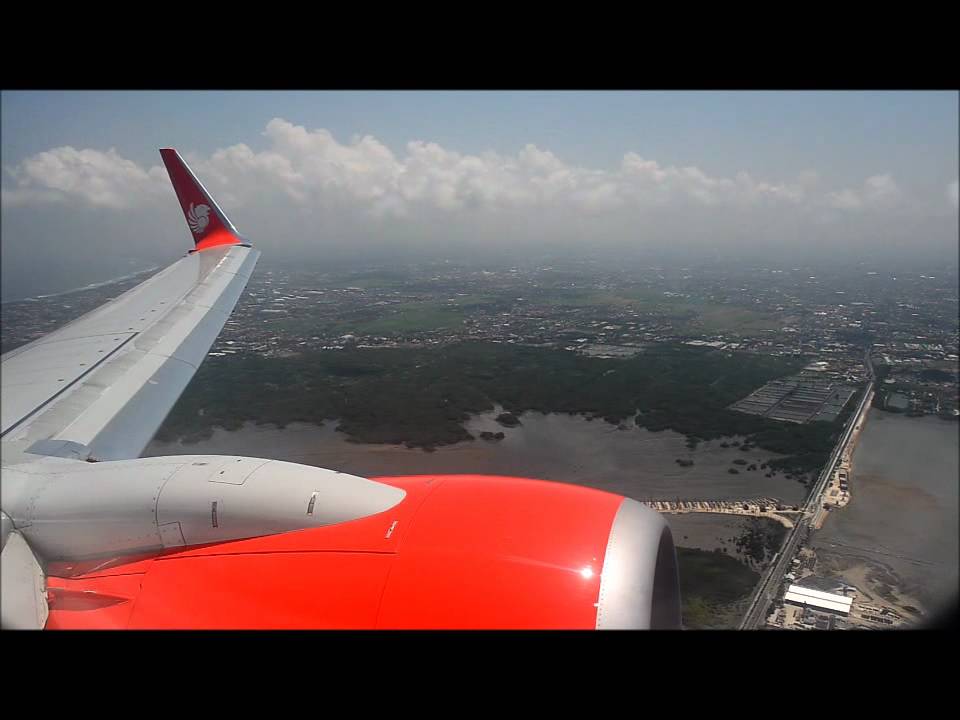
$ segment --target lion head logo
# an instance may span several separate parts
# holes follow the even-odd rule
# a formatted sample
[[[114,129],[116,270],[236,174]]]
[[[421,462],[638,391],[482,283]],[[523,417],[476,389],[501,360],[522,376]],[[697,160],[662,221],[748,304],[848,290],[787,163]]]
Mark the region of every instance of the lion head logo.
[[[187,220],[190,228],[195,235],[201,235],[209,223],[209,219],[210,207],[204,204],[197,205],[196,208],[192,202],[187,213]]]

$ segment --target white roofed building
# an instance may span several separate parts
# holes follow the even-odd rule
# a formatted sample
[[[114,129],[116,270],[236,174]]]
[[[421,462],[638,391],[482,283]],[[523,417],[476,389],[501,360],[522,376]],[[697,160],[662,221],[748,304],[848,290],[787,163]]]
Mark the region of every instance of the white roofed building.
[[[790,585],[784,597],[784,601],[818,610],[832,612],[847,616],[851,608],[853,599],[845,596],[821,591],[797,585]]]

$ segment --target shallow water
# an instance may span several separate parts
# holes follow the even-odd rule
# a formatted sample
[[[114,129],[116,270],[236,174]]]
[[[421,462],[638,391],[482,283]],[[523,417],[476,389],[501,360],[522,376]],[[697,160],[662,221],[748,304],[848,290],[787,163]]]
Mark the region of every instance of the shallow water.
[[[215,430],[211,439],[194,444],[152,442],[143,455],[148,456],[171,454],[233,454],[272,458],[330,468],[364,476],[447,473],[501,474],[577,483],[641,499],[737,499],[763,496],[776,497],[789,504],[802,501],[806,489],[798,482],[780,475],[767,479],[762,471],[746,471],[742,465],[738,475],[727,474],[732,460],[741,458],[759,464],[777,455],[755,449],[745,453],[734,447],[720,448],[720,439],[700,444],[696,451],[687,449],[685,437],[671,431],[653,433],[629,423],[623,431],[604,421],[560,414],[524,413],[519,428],[505,428],[495,421],[499,408],[472,418],[466,428],[478,439],[441,447],[432,453],[396,445],[353,443],[335,429],[335,423],[318,426],[294,423],[284,429],[248,424],[238,431]],[[479,439],[480,431],[503,432],[506,437],[497,443]],[[694,466],[685,468],[676,464],[676,458],[693,458]]]
[[[935,611],[947,600],[956,599],[958,586],[958,516],[960,437],[960,424],[931,417],[912,418],[873,409],[870,413],[854,454],[850,484],[852,497],[848,507],[832,513],[822,529],[813,536],[813,545],[820,550],[866,561],[893,573],[897,588],[921,601],[928,611]]]

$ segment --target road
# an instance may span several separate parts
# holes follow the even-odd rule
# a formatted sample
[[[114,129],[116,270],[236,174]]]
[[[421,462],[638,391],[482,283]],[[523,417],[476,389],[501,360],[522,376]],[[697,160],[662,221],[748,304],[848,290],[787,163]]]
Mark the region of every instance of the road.
[[[849,418],[839,441],[835,447],[829,460],[822,470],[803,507],[804,513],[798,518],[794,527],[787,535],[781,550],[774,558],[758,585],[749,607],[739,629],[753,629],[760,626],[765,622],[770,604],[778,595],[780,585],[795,555],[798,544],[807,538],[811,528],[811,523],[819,513],[823,511],[823,495],[830,478],[841,458],[844,449],[849,442],[855,428],[869,407],[869,403],[875,380],[868,348],[865,354],[865,363],[869,372],[869,382],[865,388],[857,409]]]

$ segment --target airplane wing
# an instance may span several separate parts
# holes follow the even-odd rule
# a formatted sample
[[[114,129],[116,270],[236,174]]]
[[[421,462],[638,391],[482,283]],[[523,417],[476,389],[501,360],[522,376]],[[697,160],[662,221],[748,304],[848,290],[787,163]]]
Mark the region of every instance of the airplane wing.
[[[23,453],[93,460],[113,460],[139,457],[191,379],[231,313],[260,256],[243,238],[175,150],[160,150],[195,243],[195,249],[159,273],[110,302],[46,336],[0,356],[3,464],[20,461]]]
[[[191,253],[124,295],[55,332],[2,356],[2,481],[0,489],[0,627],[7,628],[538,628],[631,628],[680,626],[680,602],[672,535],[664,519],[633,499],[571,484],[488,476],[421,476],[369,479],[304,465],[241,456],[197,455],[137,459],[188,383],[231,312],[258,258],[175,151],[161,151],[196,246]]]

